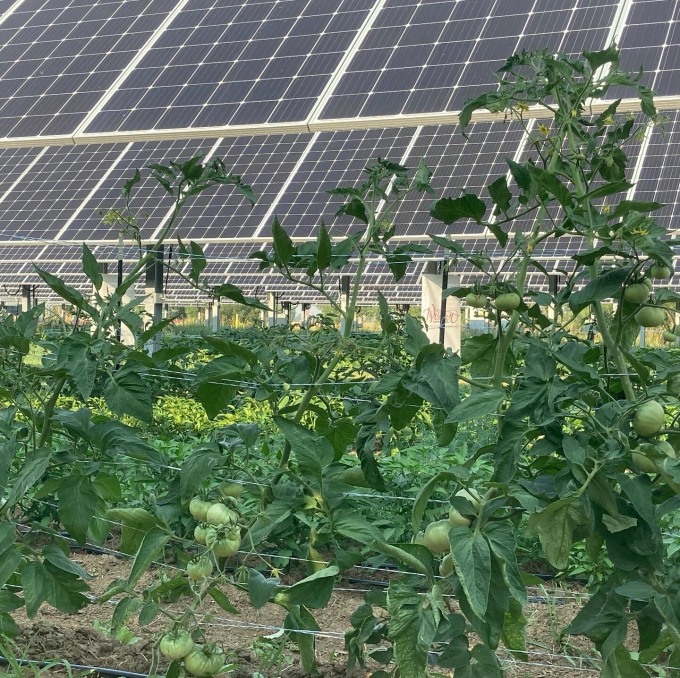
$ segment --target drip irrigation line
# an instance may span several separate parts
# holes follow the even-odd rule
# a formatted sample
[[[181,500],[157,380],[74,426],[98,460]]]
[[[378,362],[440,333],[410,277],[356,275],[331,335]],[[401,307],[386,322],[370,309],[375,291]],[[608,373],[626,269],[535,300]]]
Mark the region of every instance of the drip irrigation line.
[[[68,666],[72,669],[94,673],[105,676],[128,678],[148,678],[149,674],[145,674],[110,668],[75,664],[68,662]],[[14,658],[11,663],[7,658],[0,656],[0,664],[5,665],[10,665],[13,661],[22,666],[34,666],[40,668],[65,666],[67,662],[55,660],[53,661],[39,660],[34,660],[19,658]]]

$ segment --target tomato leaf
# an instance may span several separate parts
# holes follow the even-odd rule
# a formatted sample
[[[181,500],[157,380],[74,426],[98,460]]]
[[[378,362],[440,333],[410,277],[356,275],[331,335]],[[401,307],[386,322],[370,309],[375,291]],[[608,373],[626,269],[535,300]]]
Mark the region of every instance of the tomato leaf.
[[[61,521],[70,534],[80,545],[85,545],[88,529],[94,515],[97,504],[97,496],[94,488],[88,477],[72,474],[64,479],[60,485],[57,493],[59,500],[59,516]]]
[[[473,612],[483,618],[486,612],[488,604],[491,567],[491,555],[488,543],[481,533],[476,533],[465,527],[453,527],[449,533],[449,538],[452,558],[463,589]]]
[[[451,423],[467,421],[473,419],[478,419],[486,415],[497,411],[505,396],[505,392],[499,389],[492,388],[483,390],[473,394],[462,400],[448,415],[446,421]]]

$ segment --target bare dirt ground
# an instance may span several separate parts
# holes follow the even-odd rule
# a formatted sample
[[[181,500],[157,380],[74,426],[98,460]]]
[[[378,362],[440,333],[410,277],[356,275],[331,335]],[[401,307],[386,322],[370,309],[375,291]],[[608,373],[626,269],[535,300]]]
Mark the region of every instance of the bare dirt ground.
[[[111,621],[112,604],[90,605],[76,615],[66,615],[45,604],[34,619],[28,620],[20,609],[14,616],[21,629],[17,642],[26,658],[50,660],[61,657],[73,663],[144,673],[149,671],[154,640],[167,624],[162,617],[143,627],[132,621],[127,625],[137,639],[132,644],[123,644],[95,627]],[[211,600],[204,605],[203,613],[208,615],[202,627],[208,639],[218,642],[231,656],[227,658],[239,667],[231,674],[235,678],[249,678],[259,671],[269,678],[286,677],[299,678],[305,674],[293,643],[287,645],[280,668],[266,666],[266,654],[259,648],[272,642],[260,637],[276,634],[286,613],[277,605],[267,605],[259,610],[252,609],[246,593],[232,587],[226,593],[240,614],[228,614]],[[528,663],[508,656],[506,674],[507,678],[570,678],[597,674],[597,663],[577,658],[563,659],[564,654],[593,656],[588,644],[580,639],[569,639],[570,645],[559,646],[559,634],[582,606],[574,597],[578,591],[568,590],[563,594],[570,597],[559,604],[530,603],[525,612],[528,619],[527,636],[530,641]],[[317,656],[321,675],[327,678],[345,676],[346,656],[342,635],[350,625],[350,614],[361,604],[363,593],[352,589],[361,587],[342,583],[339,587],[350,590],[336,591],[325,609],[313,611],[322,634],[317,639]],[[101,594],[112,580],[126,577],[131,563],[110,556],[74,554],[73,558],[95,577],[91,582],[92,594]],[[140,583],[140,589],[150,583],[153,574],[147,574]],[[536,595],[545,595],[537,591],[530,591]]]

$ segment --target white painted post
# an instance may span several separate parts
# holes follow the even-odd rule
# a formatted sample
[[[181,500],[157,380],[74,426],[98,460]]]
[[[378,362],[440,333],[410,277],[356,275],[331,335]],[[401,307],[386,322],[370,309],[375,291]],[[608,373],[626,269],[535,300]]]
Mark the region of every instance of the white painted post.
[[[440,336],[442,289],[443,277],[438,262],[429,262],[421,276],[421,313],[427,325],[426,333],[431,343],[438,343]],[[460,299],[450,296],[447,300],[447,310],[444,325],[444,346],[456,353],[460,352],[462,331]],[[459,276],[449,276],[449,287],[459,286]]]
[[[26,312],[30,310],[32,306],[32,291],[30,285],[21,285],[21,311]]]
[[[221,306],[219,297],[216,297],[212,303],[212,329],[214,333],[218,333],[220,328],[220,312]]]

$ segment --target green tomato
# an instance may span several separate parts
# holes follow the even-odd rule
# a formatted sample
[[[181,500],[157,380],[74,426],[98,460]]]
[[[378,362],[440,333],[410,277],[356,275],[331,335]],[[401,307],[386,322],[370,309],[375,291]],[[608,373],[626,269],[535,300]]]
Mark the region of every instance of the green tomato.
[[[448,535],[451,529],[451,525],[448,520],[441,520],[429,524],[426,529],[424,535],[424,544],[433,554],[443,553],[450,550],[450,545]]]
[[[233,482],[227,481],[222,484],[219,489],[220,493],[225,497],[231,497],[235,499],[239,499],[244,489],[242,484],[237,482]]]
[[[208,509],[206,515],[206,522],[215,525],[237,524],[238,516],[236,512],[221,503],[213,503]]]
[[[465,517],[457,510],[453,507],[451,507],[449,512],[449,516],[448,521],[451,526],[460,526],[469,527],[471,524],[471,520]]]
[[[207,530],[206,539],[206,546],[213,551],[214,554],[219,557],[229,557],[233,556],[238,552],[241,542],[240,536],[237,530],[225,533],[221,530],[211,528]]]
[[[650,289],[645,283],[634,283],[626,287],[623,294],[624,299],[629,302],[636,304],[640,304],[646,301],[650,294]]]
[[[340,482],[357,487],[369,488],[371,487],[366,478],[361,468],[357,466],[343,470],[337,477]]]
[[[651,279],[647,277],[646,277],[641,280],[641,284],[645,285],[650,291],[650,293],[653,288],[653,283]]]
[[[203,522],[206,520],[206,516],[207,512],[211,505],[211,502],[204,501],[199,497],[194,497],[191,501],[189,505],[189,510],[192,516],[199,522]]]
[[[413,538],[413,543],[416,544],[421,545],[425,545],[424,537],[424,533],[425,532],[421,531]]]
[[[201,523],[195,527],[194,532],[194,538],[196,542],[200,544],[205,545],[207,532],[212,526],[208,523]]]
[[[439,575],[442,577],[447,577],[454,573],[454,565],[451,554],[449,552],[443,559],[440,565],[439,570]]]
[[[663,308],[656,306],[646,306],[638,310],[634,317],[636,322],[643,327],[657,327],[663,325],[665,320],[665,313]]]
[[[200,677],[215,675],[224,665],[224,652],[213,643],[208,643],[204,646],[194,645],[193,649],[184,658],[184,663],[186,668],[192,675]]]
[[[492,303],[499,311],[512,311],[519,307],[521,303],[521,297],[516,293],[513,292],[501,294],[494,299]]]
[[[666,330],[665,330],[662,335],[664,340],[669,343],[674,343],[677,337],[677,335],[673,332]]]
[[[168,633],[162,637],[159,647],[162,654],[167,658],[173,661],[177,661],[183,658],[190,653],[194,645],[191,635],[185,629],[180,629]]]
[[[481,495],[473,488],[467,489],[463,488],[457,492],[455,496],[461,497],[467,499],[473,506],[477,510],[480,508],[482,499]]]
[[[665,419],[665,414],[662,405],[656,401],[649,401],[642,404],[635,413],[633,421],[633,427],[636,433],[642,437],[650,437],[656,435],[663,427]]]
[[[465,296],[466,305],[467,305],[473,308],[484,308],[488,301],[486,296],[479,294],[470,293]]]
[[[195,581],[200,581],[209,577],[213,570],[213,564],[207,556],[202,555],[198,556],[188,563],[186,568],[188,577]]]
[[[632,452],[632,462],[636,469],[644,473],[657,473],[657,468],[653,461],[644,455],[638,453]]]
[[[650,270],[650,274],[653,279],[660,280],[664,280],[669,279],[673,276],[673,271],[668,267],[664,265],[657,265],[652,266]]]

